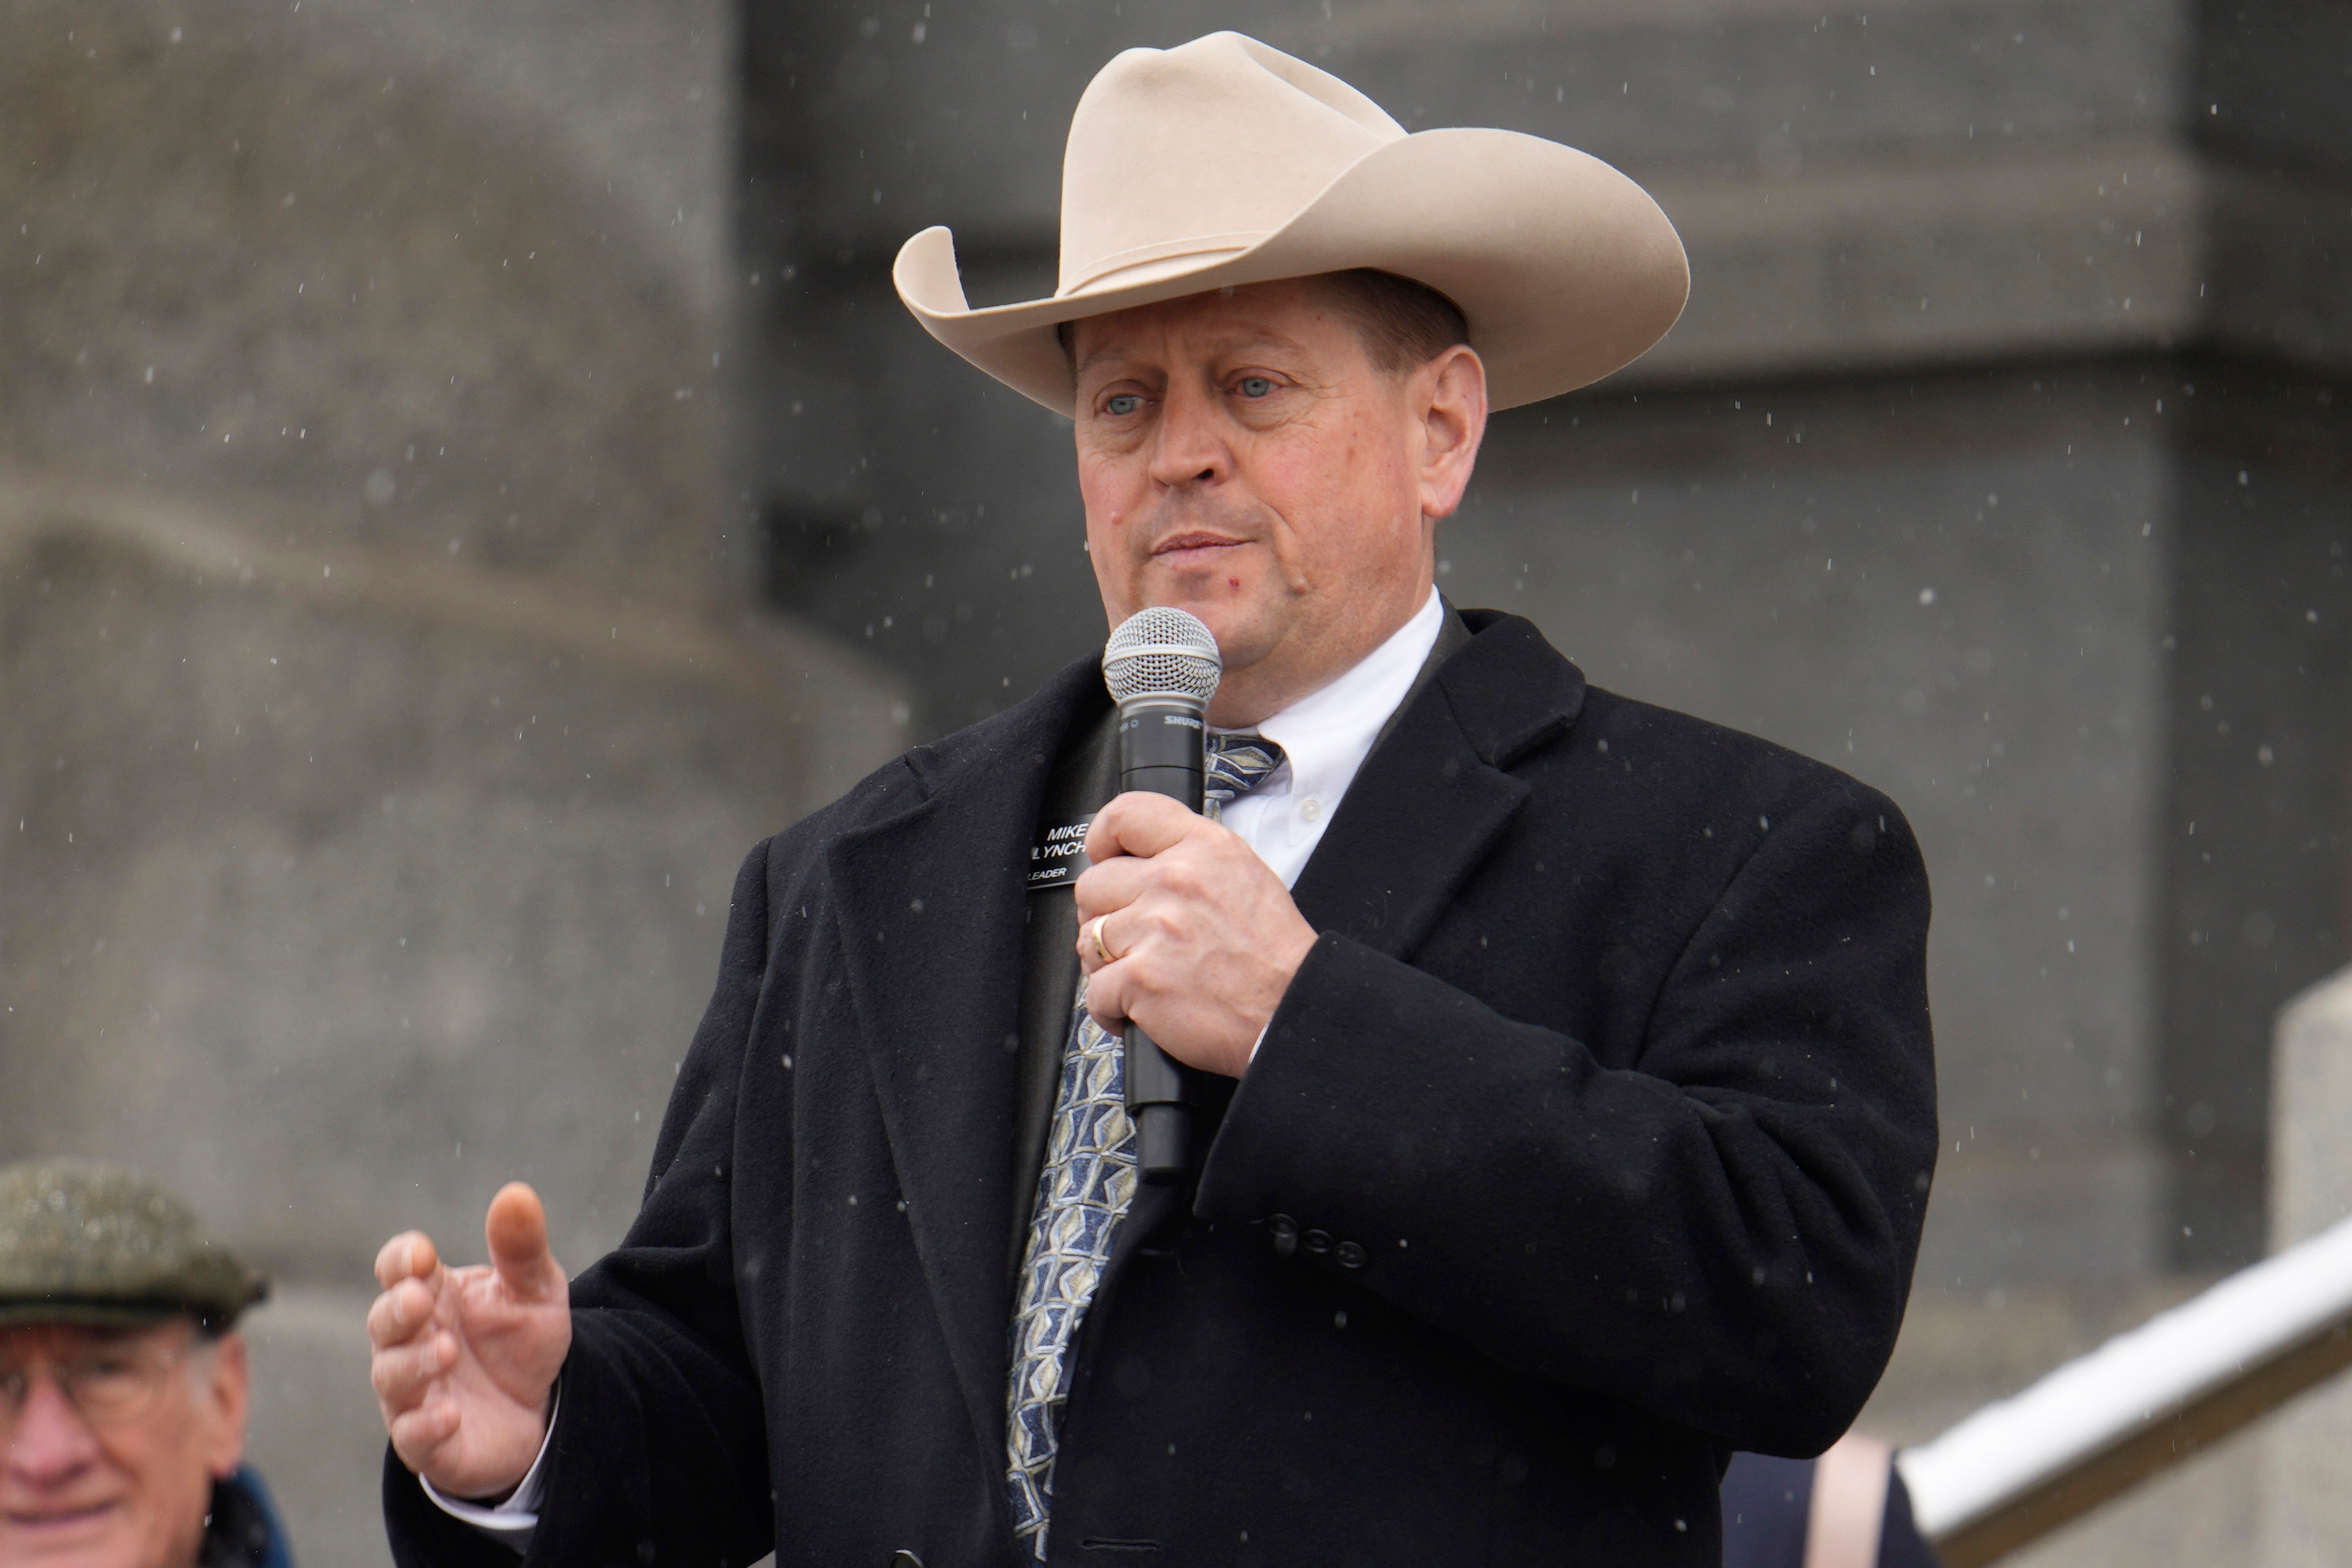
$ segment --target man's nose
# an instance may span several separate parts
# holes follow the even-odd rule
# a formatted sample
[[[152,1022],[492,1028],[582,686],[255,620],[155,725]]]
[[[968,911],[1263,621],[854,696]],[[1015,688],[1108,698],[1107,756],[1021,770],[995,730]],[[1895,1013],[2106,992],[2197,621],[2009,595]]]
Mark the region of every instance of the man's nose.
[[[1224,437],[1222,411],[1216,400],[1202,388],[1172,384],[1163,394],[1150,475],[1156,485],[1172,489],[1219,483],[1230,475],[1231,453]]]
[[[52,1484],[68,1477],[93,1459],[99,1448],[87,1421],[67,1398],[54,1378],[41,1375],[32,1382],[25,1408],[5,1433],[5,1463],[21,1479],[35,1484]]]

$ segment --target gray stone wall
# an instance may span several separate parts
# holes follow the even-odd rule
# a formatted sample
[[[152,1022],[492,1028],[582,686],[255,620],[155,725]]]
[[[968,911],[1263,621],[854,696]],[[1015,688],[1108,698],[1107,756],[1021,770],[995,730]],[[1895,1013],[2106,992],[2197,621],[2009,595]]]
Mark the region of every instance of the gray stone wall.
[[[761,604],[741,566],[740,510],[729,499],[735,16],[719,0],[672,5],[26,1],[0,21],[0,1159],[63,1150],[129,1159],[171,1182],[280,1284],[251,1322],[257,1379],[254,1444],[310,1568],[383,1561],[375,1500],[381,1445],[361,1327],[377,1243],[415,1224],[473,1260],[488,1195],[519,1175],[548,1194],[558,1257],[578,1268],[614,1243],[631,1216],[674,1068],[709,986],[740,856],[905,744],[908,693],[887,668]]]
[[[2269,1061],[2273,1015],[2284,1002],[2346,962],[2347,810],[2352,804],[2352,587],[2346,575],[2352,545],[2352,479],[2343,458],[2352,429],[2306,388],[2281,387],[2241,399],[2262,440],[2198,443],[2179,465],[2182,526],[2171,616],[2170,763],[2161,841],[2166,894],[2158,952],[2163,988],[2159,1125],[2179,1157],[2174,1167],[2179,1247],[2185,1257],[2219,1263],[2242,1259],[2261,1249],[2263,1194],[2281,1190],[2266,1164],[2278,1077]]]
[[[2151,1096],[2150,841],[2160,788],[2164,586],[2174,541],[2163,447],[2120,425],[2137,391],[2127,375],[2040,382],[2021,374],[1967,385],[1784,388],[1764,398],[1648,395],[1507,421],[1484,457],[1473,503],[1441,530],[1441,584],[1452,596],[1529,615],[1600,683],[1745,729],[1832,762],[1887,791],[1909,814],[1928,857],[1937,902],[1930,957],[1945,1139],[1921,1286],[1969,1296],[2033,1279],[2127,1279],[2160,1267],[2164,1255],[2142,1116]]]
[[[668,1068],[700,1002],[735,857],[896,749],[907,705],[877,670],[747,605],[726,552],[727,172],[733,132],[732,16],[725,7],[278,5],[24,5],[0,25],[0,139],[26,153],[0,174],[0,620],[8,715],[0,785],[10,817],[0,948],[10,1000],[0,1134],[6,1146],[142,1151],[270,1262],[300,1273],[364,1263],[378,1231],[426,1218],[469,1232],[498,1171],[532,1169],[580,1202],[556,1215],[580,1253],[604,1246],[625,1219]],[[307,1172],[300,1203],[280,1196],[289,1170]]]
[[[0,307],[14,323],[0,372],[0,458],[11,469],[128,479],[163,492],[299,500],[306,537],[467,555],[499,568],[561,569],[621,591],[677,596],[706,590],[723,431],[716,404],[718,216],[710,210],[728,121],[712,109],[699,145],[675,136],[678,199],[698,201],[698,231],[655,221],[589,146],[570,146],[533,107],[519,37],[482,58],[434,37],[418,6],[174,5],[126,0],[100,6],[37,3],[13,8],[0,63],[0,141],[25,152],[0,178]],[[586,54],[583,37],[545,17],[541,51],[566,59]],[[621,37],[605,66],[664,58]],[[714,48],[703,65],[712,92],[726,82]]]
[[[2352,1105],[2352,974],[2338,973],[2309,989],[2279,1016],[2274,1065],[2272,1184],[2273,1247],[2283,1250],[2352,1217],[2352,1142],[2345,1137],[2345,1110]],[[2344,1542],[2352,1536],[2352,1502],[2343,1485],[2344,1456],[2352,1450],[2352,1386],[2340,1377],[2303,1395],[2267,1423],[2261,1440],[2260,1560],[2263,1568],[2317,1568],[2341,1560]]]
[[[299,1278],[362,1279],[376,1240],[422,1224],[472,1251],[488,1193],[512,1175],[547,1186],[561,1252],[585,1260],[610,1245],[632,1213],[670,1075],[710,983],[736,860],[750,845],[824,799],[890,744],[887,693],[847,659],[805,639],[761,647],[566,587],[552,605],[503,583],[482,605],[455,602],[446,581],[392,582],[343,557],[351,588],[329,594],[340,550],[279,553],[258,573],[235,529],[200,534],[184,513],[161,523],[187,537],[185,555],[147,549],[131,530],[67,527],[64,498],[49,498],[0,573],[9,738],[0,784],[8,816],[0,1147],[100,1152],[156,1168],[273,1268]]]

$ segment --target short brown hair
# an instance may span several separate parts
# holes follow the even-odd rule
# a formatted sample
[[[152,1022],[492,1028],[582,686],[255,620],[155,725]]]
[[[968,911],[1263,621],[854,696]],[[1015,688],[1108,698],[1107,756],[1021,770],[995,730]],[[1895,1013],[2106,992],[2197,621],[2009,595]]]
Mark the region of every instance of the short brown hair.
[[[1446,295],[1414,280],[1380,269],[1359,268],[1319,275],[1312,280],[1328,289],[1356,323],[1369,355],[1378,366],[1392,375],[1425,364],[1452,347],[1468,342],[1467,322],[1461,310]]]
[[[1453,346],[1468,343],[1466,319],[1454,301],[1436,289],[1396,274],[1374,268],[1358,268],[1315,275],[1310,281],[1322,286],[1355,323],[1366,352],[1377,367],[1392,375],[1425,364]],[[1075,321],[1062,321],[1055,330],[1066,359],[1075,370]]]

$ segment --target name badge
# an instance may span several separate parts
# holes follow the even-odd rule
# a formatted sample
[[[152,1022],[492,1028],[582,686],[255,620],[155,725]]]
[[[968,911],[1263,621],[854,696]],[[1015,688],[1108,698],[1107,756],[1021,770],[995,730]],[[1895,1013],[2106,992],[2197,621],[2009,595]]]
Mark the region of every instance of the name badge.
[[[1092,819],[1091,816],[1076,822],[1048,828],[1037,844],[1033,847],[1026,874],[1026,890],[1034,892],[1070,886],[1090,865],[1083,845]]]

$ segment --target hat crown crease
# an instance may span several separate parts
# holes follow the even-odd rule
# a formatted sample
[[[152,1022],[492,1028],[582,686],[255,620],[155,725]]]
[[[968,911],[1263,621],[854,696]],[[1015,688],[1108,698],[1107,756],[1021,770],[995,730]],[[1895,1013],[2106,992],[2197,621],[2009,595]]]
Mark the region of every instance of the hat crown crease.
[[[1132,49],[1116,58],[1090,84],[1074,113],[1065,157],[1058,297],[1066,297],[1157,260],[1177,271],[1185,258],[1229,255],[1279,229],[1350,166],[1382,145],[1405,138],[1404,129],[1360,92],[1328,74],[1237,34],[1222,32],[1169,50]]]

